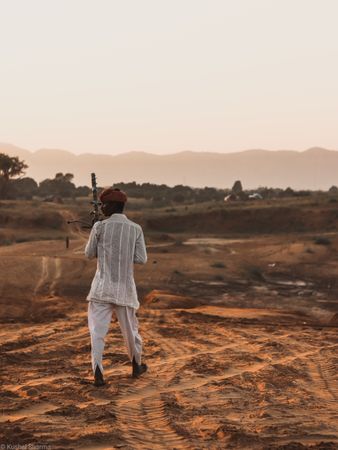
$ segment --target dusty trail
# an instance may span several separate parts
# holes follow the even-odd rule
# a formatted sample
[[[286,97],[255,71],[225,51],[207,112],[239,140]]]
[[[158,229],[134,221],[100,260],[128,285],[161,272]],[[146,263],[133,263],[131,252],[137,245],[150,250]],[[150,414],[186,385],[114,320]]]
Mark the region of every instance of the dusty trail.
[[[44,255],[41,259],[42,266],[41,269],[41,275],[34,289],[34,296],[36,297],[39,293],[42,286],[44,286],[49,277],[48,262],[49,258],[45,256]]]
[[[321,443],[331,450],[338,447],[337,328],[313,327],[303,317],[288,310],[282,312],[274,308],[228,308],[220,304],[210,305],[207,298],[202,306],[198,303],[190,309],[168,307],[160,310],[145,304],[139,311],[140,330],[144,343],[144,358],[150,370],[138,380],[130,378],[131,369],[117,322],[113,321],[107,337],[104,362],[107,385],[99,389],[93,387],[90,360],[90,343],[87,325],[87,304],[82,296],[77,299],[62,296],[62,287],[77,277],[82,281],[88,265],[79,254],[83,249],[85,240],[79,231],[79,239],[68,253],[63,250],[34,254],[36,273],[31,282],[31,311],[43,309],[43,315],[35,322],[3,323],[0,333],[1,343],[2,391],[1,395],[0,442],[21,444],[48,443],[54,450],[72,448],[99,450],[119,448],[132,449],[216,449],[225,448],[241,450],[298,448],[320,448]],[[65,316],[50,315],[49,306],[66,310]],[[31,270],[28,264],[25,269],[30,277]],[[20,249],[20,257],[29,260]]]
[[[84,312],[72,316],[68,322],[59,321],[54,331],[47,332],[47,325],[40,325],[31,336],[32,343],[24,340],[15,341],[15,331],[8,332],[13,338],[7,342],[7,365],[13,361],[21,367],[22,377],[15,387],[10,378],[4,380],[4,391],[11,404],[10,410],[6,404],[0,423],[6,429],[14,423],[21,428],[17,438],[25,441],[28,432],[37,440],[43,437],[55,446],[71,446],[74,439],[85,448],[95,448],[98,444],[105,448],[125,447],[130,448],[191,448],[192,442],[198,448],[217,448],[216,441],[225,441],[236,431],[239,441],[233,448],[249,448],[244,445],[248,437],[242,426],[246,420],[250,430],[253,413],[260,422],[260,416],[269,413],[265,420],[267,429],[273,426],[294,428],[289,439],[305,443],[320,439],[338,443],[335,431],[337,385],[335,366],[330,361],[337,349],[337,344],[322,345],[320,338],[300,352],[302,337],[291,332],[272,338],[263,330],[246,330],[205,329],[205,343],[189,347],[187,339],[170,336],[163,340],[166,328],[159,328],[154,318],[161,322],[161,314],[144,312],[140,317],[149,372],[138,380],[132,380],[129,375],[130,369],[116,323],[112,323],[112,334],[106,348],[107,353],[112,345],[121,348],[121,363],[111,370],[107,370],[109,384],[100,391],[81,381],[83,373],[91,380],[88,341]],[[310,419],[308,411],[300,408],[297,400],[287,421],[283,420],[283,407],[285,410],[285,394],[274,392],[274,370],[277,366],[279,374],[276,383],[288,383],[290,368],[302,368],[302,389],[298,392],[299,400],[305,395],[318,396],[316,403],[325,406],[326,410]],[[260,387],[265,379],[272,384],[272,393],[276,398],[270,408],[266,402],[269,390],[260,394]],[[276,443],[288,442],[282,432],[280,436],[262,429],[262,437]],[[290,338],[298,343],[294,352],[285,352]],[[165,313],[176,324],[181,323],[173,310]],[[217,342],[222,331],[229,343],[221,345]],[[242,402],[245,398],[252,403],[250,415]],[[228,425],[227,413],[230,403],[233,417]],[[68,354],[72,361],[70,365],[61,360]],[[201,325],[196,324],[192,333],[198,334]],[[251,358],[254,347],[260,360]],[[251,386],[248,392],[245,387],[248,381]],[[326,337],[331,341],[330,332],[326,332]],[[239,412],[241,423],[235,418]],[[271,342],[271,353],[266,349]],[[88,427],[85,432],[80,422]],[[109,358],[105,363],[109,368]],[[324,422],[326,429],[321,429]],[[54,431],[50,430],[52,422]],[[296,393],[292,390],[290,396]]]
[[[61,258],[53,257],[41,256],[41,275],[34,289],[34,296],[37,297],[42,296],[46,296],[51,299],[56,298],[56,291],[58,284],[61,280],[62,276],[62,263]]]

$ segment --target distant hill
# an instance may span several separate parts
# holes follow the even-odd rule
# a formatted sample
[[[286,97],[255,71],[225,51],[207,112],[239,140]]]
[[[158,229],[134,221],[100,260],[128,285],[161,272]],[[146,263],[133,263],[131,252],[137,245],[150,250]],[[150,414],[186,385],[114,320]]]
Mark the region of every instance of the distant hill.
[[[0,144],[0,151],[25,160],[29,167],[26,174],[38,181],[54,176],[58,172],[70,172],[74,174],[76,185],[90,185],[90,172],[96,172],[99,186],[107,186],[120,181],[127,182],[132,181],[172,185],[181,184],[197,187],[208,186],[222,188],[230,188],[236,179],[240,179],[244,188],[252,189],[262,186],[285,188],[289,186],[294,189],[321,189],[326,190],[333,185],[338,185],[338,151],[329,150],[316,147],[301,152],[288,150],[272,151],[257,149],[225,154],[221,153],[197,152],[187,151],[174,154],[158,155],[142,152],[130,152],[117,155],[74,154],[68,151],[55,149],[41,149],[33,152],[8,144]]]

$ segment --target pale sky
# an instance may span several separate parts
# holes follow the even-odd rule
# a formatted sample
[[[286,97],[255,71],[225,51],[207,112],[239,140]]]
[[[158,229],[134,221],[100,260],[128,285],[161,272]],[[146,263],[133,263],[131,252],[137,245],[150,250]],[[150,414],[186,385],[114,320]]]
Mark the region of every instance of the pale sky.
[[[254,148],[303,150],[314,145],[338,150],[338,0],[0,0],[0,142],[6,142],[32,150],[43,148],[61,148],[76,152],[118,153],[136,150],[157,153],[171,153],[185,150],[230,152]]]

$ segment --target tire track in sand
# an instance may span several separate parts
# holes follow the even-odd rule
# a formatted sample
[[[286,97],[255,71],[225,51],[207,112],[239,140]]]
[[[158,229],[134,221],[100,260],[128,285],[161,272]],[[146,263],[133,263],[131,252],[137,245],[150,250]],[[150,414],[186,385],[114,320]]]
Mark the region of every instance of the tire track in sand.
[[[155,396],[157,391],[161,393],[180,391],[199,388],[211,382],[220,382],[226,379],[240,376],[245,373],[256,373],[270,366],[284,364],[289,364],[298,360],[308,359],[310,357],[314,357],[319,351],[317,350],[299,353],[296,355],[285,356],[271,360],[254,363],[243,367],[230,369],[219,375],[210,375],[196,376],[186,381],[179,382],[174,386],[169,386],[164,383],[160,384],[152,379],[147,383],[144,379],[142,384],[138,381],[138,387],[137,387],[123,391],[122,398],[117,399],[119,404],[122,405],[136,401],[140,401],[151,396]]]
[[[152,374],[155,374],[160,365],[150,365],[149,372],[140,379],[135,381],[135,384],[121,391],[116,403],[116,413],[118,422],[123,432],[125,440],[132,448],[149,449],[149,448],[160,449],[168,448],[175,449],[184,449],[189,448],[189,444],[171,427],[165,411],[165,405],[161,398],[161,392],[166,384],[170,381],[177,372],[177,366],[185,353],[187,352],[182,343],[176,345],[168,340],[158,339],[158,335],[154,330],[147,326],[141,333],[145,338],[155,340],[161,343],[161,352],[165,355],[163,358],[167,363],[164,371],[158,371],[156,379]],[[155,314],[159,320],[162,313]]]
[[[160,339],[159,333],[149,327],[143,333],[145,337],[155,340],[161,344],[161,350],[164,355],[161,361],[154,362],[150,368],[150,372],[141,379],[136,381],[134,385],[120,392],[116,402],[117,419],[127,443],[133,448],[147,449],[152,448],[158,449],[167,448],[176,449],[191,448],[190,444],[181,436],[176,433],[171,426],[165,411],[165,404],[161,399],[162,394],[168,392],[181,392],[198,389],[210,383],[221,382],[227,379],[240,376],[247,372],[256,373],[274,364],[288,364],[298,360],[320,358],[321,349],[307,351],[285,356],[277,357],[273,359],[247,365],[243,367],[230,369],[222,374],[192,377],[188,380],[176,378],[182,365],[197,354],[203,354],[206,349],[192,353],[177,339]],[[243,340],[239,343],[230,343],[224,346],[215,347],[211,352],[209,347],[208,353],[222,352],[228,348],[236,348],[245,345]],[[331,371],[330,366],[321,370],[328,386],[332,386],[327,373]],[[157,378],[149,376],[152,372],[157,372]],[[331,387],[331,395],[334,397],[336,391]],[[158,312],[155,316],[161,316]]]
[[[322,396],[328,403],[332,403],[337,404],[338,396],[338,382],[337,367],[335,363],[330,359],[330,355],[323,355],[321,350],[317,355],[315,355],[310,359],[309,364],[309,369],[311,377],[313,381],[318,387],[320,391]],[[331,355],[332,359],[336,357],[334,353]]]
[[[161,343],[160,348],[163,355],[160,361],[152,363],[149,368],[149,372],[131,386],[120,391],[119,396],[116,400],[116,416],[120,427],[128,444],[133,448],[147,449],[151,448],[160,449],[166,448],[179,449],[191,448],[191,444],[178,434],[171,426],[165,410],[165,404],[161,397],[162,393],[183,391],[200,387],[212,381],[222,380],[224,376],[198,377],[182,381],[178,375],[182,367],[193,357],[204,353],[206,349],[194,352],[180,340],[175,338],[163,339],[159,332],[145,323],[145,329],[140,333],[146,338]],[[230,348],[238,347],[240,343],[230,343],[212,349],[208,348],[208,353],[218,353]],[[149,318],[152,323],[161,323],[164,313],[157,311],[144,319],[144,323]],[[179,324],[177,318],[171,318],[170,323]],[[230,376],[234,376],[233,372]]]
[[[56,288],[58,283],[61,279],[62,275],[62,268],[61,259],[59,258],[53,258],[54,262],[54,270],[55,268],[53,279],[52,277],[50,288],[50,295],[53,297],[57,296],[57,293]]]
[[[43,256],[41,259],[41,273],[40,277],[35,286],[33,294],[35,298],[39,296],[46,296],[50,298],[55,298],[57,295],[56,288],[58,283],[61,279],[62,275],[62,263],[61,258],[55,257],[51,257]]]
[[[46,283],[49,277],[48,257],[44,255],[41,259],[41,265],[42,263],[41,270],[41,274],[39,279],[34,289],[34,297],[37,297],[38,294],[41,289]]]
[[[182,449],[189,448],[188,444],[171,428],[165,412],[164,405],[158,392],[154,392],[150,395],[142,398],[127,402],[117,400],[117,405],[116,409],[118,421],[127,442],[133,448],[138,448],[147,449],[151,448],[158,449],[168,448],[175,449]],[[128,389],[128,393],[137,396],[140,389]],[[145,387],[150,386],[147,381]]]

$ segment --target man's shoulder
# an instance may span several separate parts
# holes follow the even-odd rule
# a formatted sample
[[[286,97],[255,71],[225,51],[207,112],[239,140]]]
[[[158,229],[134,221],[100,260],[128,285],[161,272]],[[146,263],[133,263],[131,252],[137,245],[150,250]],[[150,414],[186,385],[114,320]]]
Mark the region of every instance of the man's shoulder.
[[[126,215],[122,215],[120,216],[110,217],[101,221],[100,223],[103,224],[112,224],[118,222],[123,223],[135,228],[136,229],[142,231],[142,227],[137,223],[128,218]]]
[[[125,218],[128,220],[126,220],[129,225],[136,228],[137,229],[142,231],[142,227],[137,223],[128,218]]]
[[[101,228],[101,225],[103,221],[99,220],[95,222],[92,226],[92,230],[95,230],[96,231]]]

